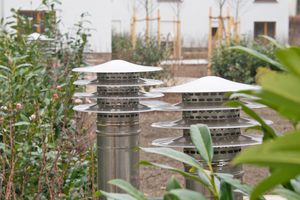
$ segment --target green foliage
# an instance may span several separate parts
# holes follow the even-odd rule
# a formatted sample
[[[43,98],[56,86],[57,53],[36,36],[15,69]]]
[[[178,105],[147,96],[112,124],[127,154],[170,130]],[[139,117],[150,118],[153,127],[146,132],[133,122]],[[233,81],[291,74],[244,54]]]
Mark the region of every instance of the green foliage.
[[[91,177],[94,177],[92,166],[95,166],[96,148],[91,146],[91,150],[86,150],[79,147],[77,135],[81,135],[86,131],[80,125],[79,121],[82,116],[78,116],[72,109],[74,105],[72,98],[75,91],[84,89],[72,83],[83,75],[71,73],[72,68],[86,65],[83,51],[87,44],[88,30],[82,25],[84,15],[79,23],[74,26],[77,28],[76,37],[72,37],[67,33],[62,35],[57,27],[59,20],[55,18],[55,5],[58,1],[49,1],[43,0],[41,9],[45,9],[45,14],[42,19],[42,23],[45,29],[45,35],[55,39],[49,42],[28,40],[28,35],[34,31],[34,27],[41,24],[27,25],[31,23],[27,17],[18,15],[18,10],[12,9],[13,17],[9,21],[2,25],[3,29],[0,32],[0,111],[0,170],[1,182],[0,199],[9,199],[16,197],[23,199],[55,199],[59,197],[63,199],[80,199],[93,195]],[[93,160],[90,154],[94,155]]]
[[[288,119],[295,126],[295,131],[281,134],[277,133],[274,129],[269,126],[253,111],[249,108],[236,102],[230,102],[226,105],[237,106],[241,106],[246,113],[261,123],[261,125],[253,128],[264,132],[264,145],[251,148],[240,154],[233,160],[233,165],[245,163],[269,167],[271,172],[270,176],[261,181],[254,189],[251,195],[251,200],[255,200],[260,195],[275,187],[280,187],[273,192],[289,199],[295,199],[299,198],[300,192],[300,181],[299,177],[300,171],[299,160],[300,146],[299,144],[300,134],[297,130],[297,125],[300,119],[300,92],[298,88],[300,87],[300,48],[296,47],[287,48],[280,46],[273,40],[271,40],[279,49],[276,53],[277,62],[255,51],[241,47],[232,47],[231,50],[238,50],[246,52],[253,56],[263,59],[271,63],[277,63],[276,66],[285,72],[266,72],[259,77],[259,82],[262,87],[260,90],[241,91],[230,96],[247,98],[272,108],[282,116]]]
[[[113,31],[112,34],[112,59],[121,59],[130,62],[142,65],[149,66],[159,66],[160,61],[167,59],[169,55],[169,49],[159,45],[158,40],[154,37],[147,38],[145,35],[136,38],[136,42],[135,47],[133,47],[131,35],[126,33],[122,34],[118,34]],[[164,71],[152,72],[143,73],[139,76],[147,78],[154,78],[159,79],[163,78],[166,74],[170,73],[167,67],[164,67]]]
[[[227,44],[223,44],[220,48],[215,47],[210,59],[212,64],[211,68],[214,74],[221,77],[238,82],[246,83],[250,84],[255,82],[254,78],[258,67],[265,67],[273,69],[276,69],[275,65],[279,63],[275,61],[268,62],[268,57],[275,60],[275,51],[279,48],[270,42],[265,45],[258,40],[256,41],[249,41],[246,37],[239,42],[232,40]],[[265,60],[263,57],[259,58],[253,57],[253,56],[243,52],[233,51],[228,51],[229,47],[238,45],[242,48],[250,50],[250,49],[256,52],[261,55],[265,55]]]

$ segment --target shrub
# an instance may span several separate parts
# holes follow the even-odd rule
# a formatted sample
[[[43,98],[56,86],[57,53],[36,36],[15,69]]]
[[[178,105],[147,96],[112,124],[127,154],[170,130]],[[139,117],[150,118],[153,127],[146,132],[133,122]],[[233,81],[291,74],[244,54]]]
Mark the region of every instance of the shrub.
[[[132,37],[128,33],[118,34],[113,31],[112,34],[112,59],[121,59],[130,62],[142,65],[149,66],[159,66],[161,61],[167,59],[169,55],[169,49],[161,45],[160,46],[156,37],[152,37],[148,38],[148,43],[146,35],[136,38],[136,44],[133,48],[132,41]],[[165,76],[170,74],[168,67],[164,67],[164,71],[153,72],[141,73],[140,75],[141,77],[150,78],[163,79]]]
[[[32,33],[34,26],[28,26],[28,18],[18,15],[19,10],[13,10],[13,19],[5,24],[2,24],[3,28],[0,33],[0,108],[0,182],[1,186],[0,193],[0,199],[81,199],[93,195],[94,183],[95,150],[92,145],[90,150],[83,149],[78,138],[88,130],[88,126],[79,122],[87,115],[76,115],[73,110],[74,102],[72,98],[75,91],[84,89],[72,83],[83,75],[70,72],[73,68],[86,65],[83,50],[87,43],[88,33],[83,25],[85,14],[81,16],[81,20],[76,25],[76,38],[69,35],[60,33],[57,27],[59,21],[53,14],[57,0],[52,2],[43,0],[42,4],[47,14],[43,21],[46,28],[45,35],[56,39],[47,44],[39,40],[35,41],[27,41],[28,34]],[[52,51],[55,46],[56,51]]]
[[[255,83],[255,79],[256,71],[258,67],[266,67],[276,71],[277,68],[270,64],[264,61],[243,52],[235,51],[228,51],[227,48],[231,46],[235,46],[237,45],[250,48],[268,56],[273,59],[275,59],[275,52],[278,48],[269,41],[265,46],[260,40],[250,41],[245,37],[239,42],[231,40],[229,44],[224,44],[219,48],[215,47],[211,56],[211,68],[214,74],[221,77],[238,82],[250,84]]]

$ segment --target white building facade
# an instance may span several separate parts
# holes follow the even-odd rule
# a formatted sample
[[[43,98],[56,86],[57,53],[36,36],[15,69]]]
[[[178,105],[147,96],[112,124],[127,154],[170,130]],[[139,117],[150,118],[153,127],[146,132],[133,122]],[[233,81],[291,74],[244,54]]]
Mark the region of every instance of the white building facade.
[[[92,36],[89,40],[91,46],[91,50],[95,52],[102,53],[111,53],[111,8],[112,4],[111,0],[61,0],[61,4],[55,4],[55,7],[59,10],[56,13],[57,18],[61,19],[61,23],[59,25],[60,30],[64,33],[69,32],[72,34],[72,30],[74,33],[74,24],[78,22],[82,13],[88,12],[90,16],[84,18],[92,23],[91,24],[87,23],[83,25],[92,29],[90,32]],[[41,6],[42,0],[0,0],[0,7],[1,5],[0,14],[1,18],[5,18],[12,15],[11,8],[18,9],[20,8],[21,11],[40,11],[42,10]]]
[[[212,6],[212,16],[219,17],[220,10],[216,2],[218,0],[148,0],[149,18],[156,18],[158,9],[160,10],[161,22],[161,31],[162,37],[166,37],[168,33],[173,33],[173,18],[179,13],[181,20],[181,35],[183,46],[207,46],[209,30],[209,10]],[[262,34],[273,36],[279,40],[287,41],[289,28],[289,0],[244,0],[239,4],[238,15],[236,11],[236,3],[239,0],[226,0],[222,10],[222,17],[227,16],[227,8],[230,7],[230,16],[234,17],[238,16],[241,20],[241,33],[247,35],[252,38]],[[118,32],[130,32],[130,26],[133,16],[133,9],[136,8],[136,19],[144,19],[146,16],[145,7],[141,6],[140,0],[112,0],[112,27]],[[144,34],[146,29],[146,21],[136,22],[136,35]],[[157,29],[157,21],[151,21],[150,26],[150,35],[156,35]],[[218,27],[218,19],[212,21],[212,28]],[[224,22],[225,26],[228,25],[226,19]]]

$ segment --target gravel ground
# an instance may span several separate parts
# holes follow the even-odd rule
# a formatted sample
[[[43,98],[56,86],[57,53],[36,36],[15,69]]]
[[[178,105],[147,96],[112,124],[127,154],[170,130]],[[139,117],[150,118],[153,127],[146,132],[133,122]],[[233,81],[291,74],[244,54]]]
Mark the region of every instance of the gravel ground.
[[[181,117],[181,112],[152,112],[150,113],[141,113],[140,117],[141,123],[141,130],[142,130],[140,142],[140,147],[151,147],[151,141],[161,138],[168,137],[173,137],[182,135],[182,130],[160,129],[156,128],[152,128],[150,125],[155,122],[164,121],[170,121],[182,118]],[[140,165],[140,190],[146,195],[152,197],[161,197],[163,194],[166,186],[168,182],[173,174],[184,187],[185,185],[183,176],[179,175],[175,173],[154,167]],[[271,120],[274,122],[273,127],[280,132],[284,132],[293,129],[292,125],[290,125],[288,121],[278,116],[276,112],[268,108],[261,109],[256,109],[256,111],[262,118]],[[268,169],[252,166],[243,166],[245,173],[244,178],[244,182],[253,186],[253,185],[257,184],[260,180],[268,175]],[[164,164],[172,166],[177,168],[183,170],[183,167],[181,163],[163,156],[161,156],[154,154],[145,153],[140,150],[140,160],[146,160],[152,162]],[[168,95],[160,100],[166,101],[172,103],[180,101],[180,95]],[[250,130],[248,134],[261,134],[260,132]],[[247,117],[246,114],[242,113],[242,117]],[[179,148],[175,150],[183,151]]]

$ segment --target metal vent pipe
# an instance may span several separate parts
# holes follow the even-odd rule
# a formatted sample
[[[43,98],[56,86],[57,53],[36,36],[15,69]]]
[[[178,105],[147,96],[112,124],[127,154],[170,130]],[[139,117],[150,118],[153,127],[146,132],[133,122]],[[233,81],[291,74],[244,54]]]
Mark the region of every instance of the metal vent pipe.
[[[241,128],[246,128],[260,124],[254,120],[240,117],[240,108],[233,108],[222,104],[231,100],[224,95],[228,92],[234,92],[239,90],[260,89],[260,87],[238,83],[226,80],[222,78],[211,76],[207,76],[188,83],[177,86],[165,88],[159,88],[151,90],[151,92],[178,93],[182,93],[182,102],[171,105],[157,107],[156,110],[167,111],[182,111],[182,119],[174,121],[161,122],[153,123],[151,127],[175,129],[183,129],[183,135],[179,137],[158,139],[153,141],[151,145],[158,146],[183,148],[184,153],[188,154],[200,162],[204,167],[208,169],[208,167],[193,144],[190,135],[190,125],[197,124],[206,124],[210,130],[214,148],[214,154],[212,164],[214,172],[223,173],[231,173],[233,177],[242,181],[243,173],[242,166],[237,166],[233,167],[229,165],[234,156],[241,152],[241,147],[258,144],[262,143],[262,136],[256,135],[245,135],[241,134]],[[186,188],[200,192],[209,199],[214,199],[214,197],[206,187],[202,184],[193,180],[186,178]],[[260,104],[239,100],[237,97],[235,100],[242,101],[247,106],[251,108],[260,108],[265,106]],[[233,193],[233,200],[242,200],[243,196],[239,193]],[[185,172],[189,172],[191,166],[184,164]],[[273,122],[265,120],[269,124]]]
[[[139,188],[139,167],[134,167],[135,164],[139,162],[139,152],[134,150],[139,144],[140,133],[139,118],[139,113],[153,111],[150,107],[139,103],[139,99],[144,98],[155,98],[164,96],[160,93],[151,93],[140,91],[138,86],[145,86],[162,84],[163,82],[157,80],[143,79],[139,77],[139,72],[158,71],[162,69],[158,67],[150,67],[142,66],[119,60],[114,60],[103,64],[91,67],[77,68],[72,71],[78,72],[97,73],[97,79],[91,80],[82,80],[74,82],[75,85],[97,86],[97,91],[93,92],[76,93],[75,96],[78,97],[92,98],[97,99],[97,103],[93,104],[79,105],[74,107],[74,111],[85,112],[90,112],[97,113],[97,132],[98,184],[98,190],[102,190],[115,193],[122,193],[123,191],[115,186],[108,184],[108,181],[114,179],[122,179],[131,183],[134,187]],[[106,199],[102,195],[99,200]]]

